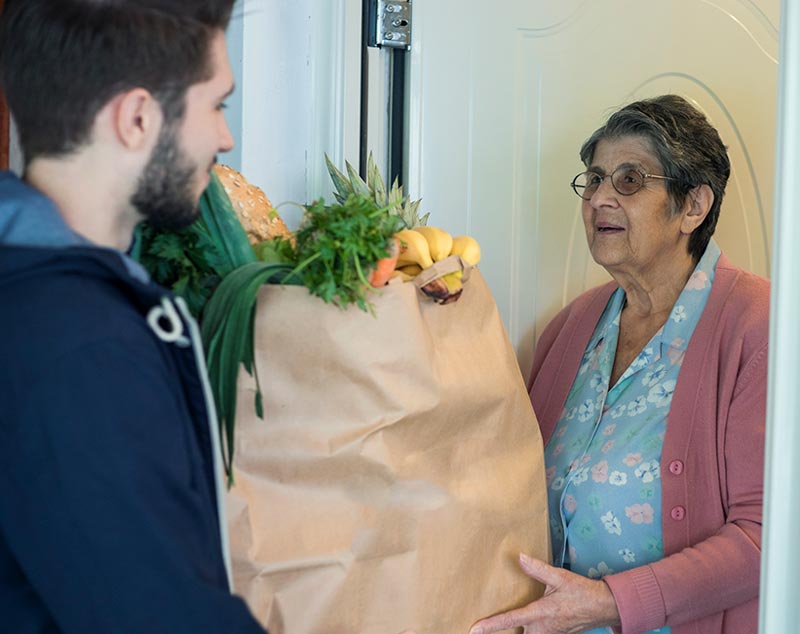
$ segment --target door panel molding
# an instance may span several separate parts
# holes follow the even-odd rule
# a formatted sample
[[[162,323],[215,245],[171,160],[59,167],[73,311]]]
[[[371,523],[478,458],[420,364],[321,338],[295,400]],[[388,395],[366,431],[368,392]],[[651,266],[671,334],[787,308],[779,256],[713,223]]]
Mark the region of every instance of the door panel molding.
[[[778,44],[776,24],[778,0],[682,0],[644,5],[634,0],[610,0],[602,4],[585,0],[508,2],[501,13],[482,3],[464,13],[458,0],[416,4],[410,71],[408,182],[410,195],[420,197],[433,222],[450,231],[470,231],[484,246],[481,268],[494,295],[524,374],[530,366],[535,339],[554,314],[582,291],[608,279],[608,273],[594,263],[586,247],[579,201],[569,187],[570,178],[582,168],[578,154],[582,142],[618,107],[635,99],[672,91],[682,95],[704,110],[729,146],[733,171],[715,238],[735,263],[767,277],[770,272],[775,110]],[[451,29],[453,14],[464,14],[460,29]]]

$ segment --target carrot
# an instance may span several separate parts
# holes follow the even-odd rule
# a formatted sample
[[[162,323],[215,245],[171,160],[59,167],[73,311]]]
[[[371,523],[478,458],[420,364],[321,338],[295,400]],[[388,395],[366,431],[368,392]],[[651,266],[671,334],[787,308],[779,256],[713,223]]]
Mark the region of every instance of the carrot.
[[[380,287],[386,284],[394,271],[399,254],[399,242],[395,237],[389,241],[388,248],[390,256],[377,261],[375,267],[370,274],[369,279],[370,285],[374,287]]]

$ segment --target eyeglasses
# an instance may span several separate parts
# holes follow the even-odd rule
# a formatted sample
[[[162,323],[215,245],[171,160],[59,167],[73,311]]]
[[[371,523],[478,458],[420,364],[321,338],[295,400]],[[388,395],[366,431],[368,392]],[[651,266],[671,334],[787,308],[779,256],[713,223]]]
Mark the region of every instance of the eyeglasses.
[[[622,166],[609,175],[602,175],[592,171],[583,172],[574,177],[571,183],[572,188],[578,196],[585,200],[590,200],[605,178],[610,176],[613,187],[620,194],[626,196],[633,195],[644,187],[645,180],[649,178],[663,180],[678,180],[672,177],[644,173],[634,168]]]

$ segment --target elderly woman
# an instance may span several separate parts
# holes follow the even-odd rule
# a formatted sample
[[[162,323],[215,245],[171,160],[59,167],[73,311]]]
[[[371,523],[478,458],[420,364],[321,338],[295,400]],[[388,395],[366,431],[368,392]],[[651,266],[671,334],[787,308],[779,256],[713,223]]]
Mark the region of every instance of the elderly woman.
[[[619,627],[624,634],[652,631],[675,634],[754,634],[757,630],[769,302],[769,282],[734,266],[712,240],[730,168],[728,156],[716,130],[685,99],[670,95],[634,103],[619,110],[584,143],[580,155],[587,169],[573,179],[572,188],[583,199],[582,214],[591,255],[615,280],[583,294],[554,317],[537,344],[529,392],[544,435],[554,566],[520,555],[522,569],[547,587],[544,597],[526,607],[478,622],[471,632],[484,634],[524,624],[529,632],[607,632]]]

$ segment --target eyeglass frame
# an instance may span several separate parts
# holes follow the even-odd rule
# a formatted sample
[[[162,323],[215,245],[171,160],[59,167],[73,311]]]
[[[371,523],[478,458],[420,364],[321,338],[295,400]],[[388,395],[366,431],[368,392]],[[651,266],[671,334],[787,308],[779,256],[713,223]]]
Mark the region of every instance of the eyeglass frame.
[[[583,200],[591,200],[591,198],[597,190],[597,189],[587,198],[580,193],[575,183],[578,178],[585,174],[593,174],[597,176],[601,179],[597,186],[598,190],[605,178],[610,178],[612,186],[617,193],[624,196],[630,196],[636,194],[644,188],[644,184],[645,179],[650,178],[668,181],[678,181],[678,178],[661,175],[651,174],[645,173],[634,167],[621,165],[609,174],[604,175],[592,170],[586,170],[576,175],[572,180],[570,185],[574,192]],[[615,184],[613,176],[621,170],[637,172],[642,178],[642,183],[640,187],[633,192],[627,193],[620,191]],[[584,192],[587,186],[583,186]]]

